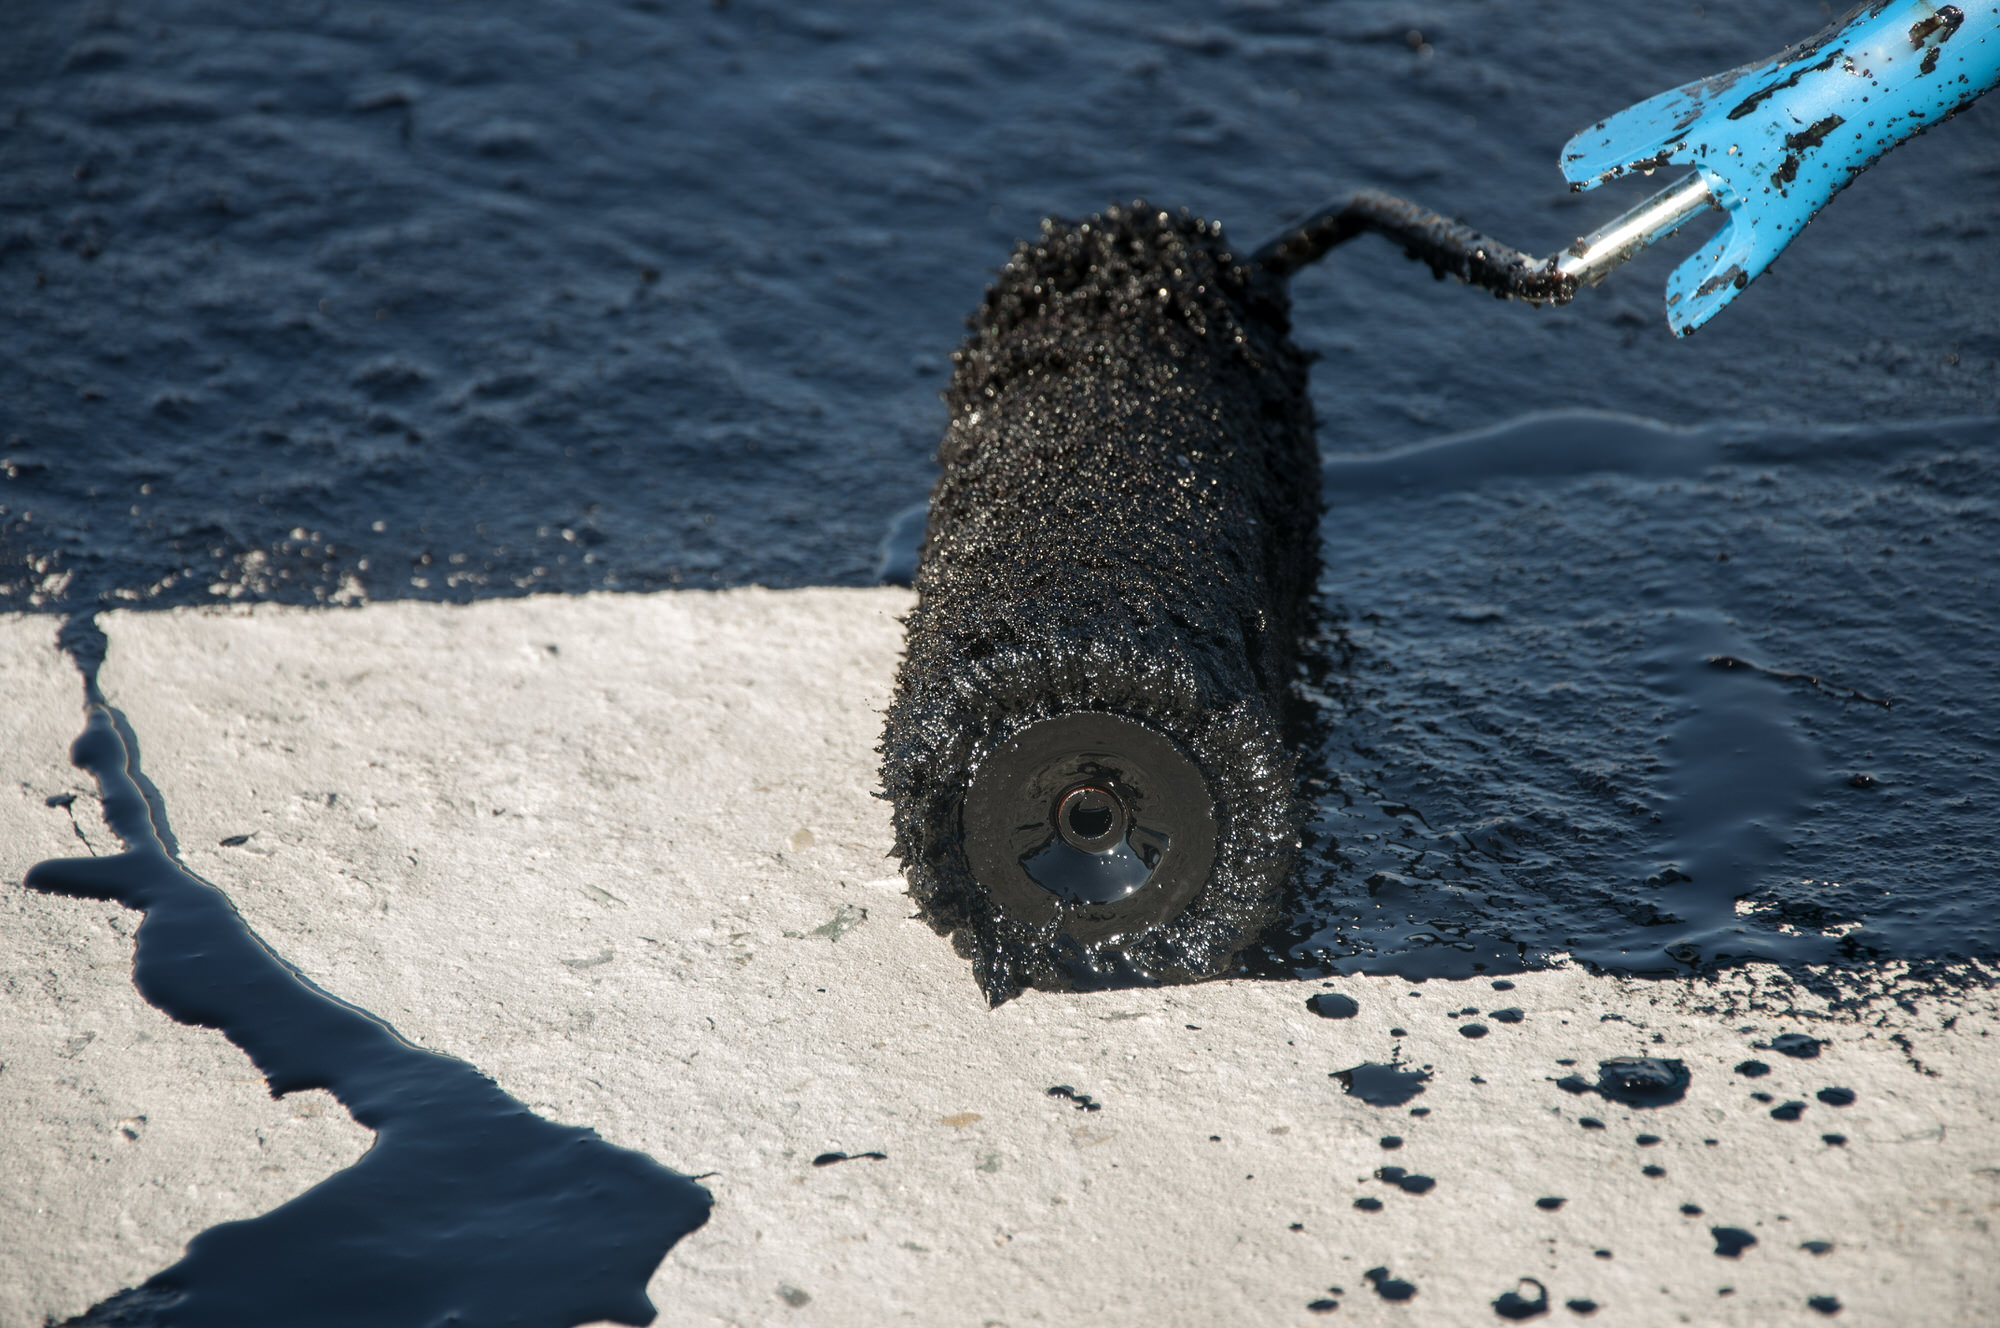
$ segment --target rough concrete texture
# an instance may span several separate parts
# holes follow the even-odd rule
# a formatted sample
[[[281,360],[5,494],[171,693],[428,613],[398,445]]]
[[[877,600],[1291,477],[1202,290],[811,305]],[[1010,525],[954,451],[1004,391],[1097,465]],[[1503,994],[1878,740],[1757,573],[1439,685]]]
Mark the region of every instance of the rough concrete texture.
[[[471,1060],[535,1110],[707,1178],[715,1216],[671,1252],[650,1286],[664,1324],[1499,1323],[1493,1303],[1527,1277],[1547,1285],[1551,1320],[1581,1320],[1564,1302],[1594,1301],[1596,1324],[1822,1323],[1809,1298],[1837,1297],[1843,1324],[1987,1324],[2000,1315],[1992,1262],[2000,1180],[1991,994],[1827,1013],[1763,968],[1711,985],[1597,978],[1573,967],[1491,983],[1340,978],[1359,1014],[1322,1020],[1304,1005],[1326,983],[1259,982],[1023,998],[989,1011],[962,960],[917,920],[888,868],[888,809],[870,794],[907,591],[747,591],[307,610],[107,614],[106,695],[130,720],[190,867],[227,890],[254,929],[306,974],[427,1046]],[[167,1023],[129,985],[130,914],[20,889],[35,860],[104,841],[94,798],[64,761],[81,694],[44,618],[0,623],[7,724],[0,815],[5,1005],[0,1010],[0,1324],[25,1328],[78,1311],[165,1266],[200,1228],[263,1211],[355,1157],[368,1137],[313,1093],[276,1103],[220,1035]],[[1647,1110],[1562,1091],[1555,1080],[1625,1053],[1679,1057],[1693,1074],[1684,1102]],[[1434,1074],[1411,1103],[1378,1108],[1346,1094],[1331,1072],[1396,1056]],[[1782,1031],[1828,1039],[1816,1060],[1753,1049]],[[1421,1195],[1373,1177],[1390,1163],[1437,1182]],[[1717,1225],[1757,1237],[1735,1260],[1715,1254]],[[1417,1290],[1391,1303],[1363,1277],[1376,1267]],[[1827,1085],[1855,1090],[1844,1109],[1815,1098]],[[1773,1069],[1753,1082],[1731,1068],[1755,1056]],[[1788,1100],[1807,1104],[1800,1121],[1770,1118]],[[815,1167],[831,1152],[887,1154]]]

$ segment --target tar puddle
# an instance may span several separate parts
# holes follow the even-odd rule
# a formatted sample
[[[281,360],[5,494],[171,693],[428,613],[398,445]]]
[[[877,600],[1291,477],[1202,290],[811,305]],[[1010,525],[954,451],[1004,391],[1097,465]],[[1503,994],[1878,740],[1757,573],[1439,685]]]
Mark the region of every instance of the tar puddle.
[[[127,848],[115,856],[41,862],[25,883],[44,892],[115,901],[146,914],[136,934],[135,985],[148,1001],[181,1023],[217,1029],[250,1056],[275,1095],[327,1088],[377,1139],[357,1163],[261,1217],[218,1225],[194,1237],[178,1263],[93,1308],[73,1324],[223,1328],[280,1321],[294,1328],[421,1328],[450,1323],[504,1323],[555,1328],[595,1321],[642,1325],[655,1318],[645,1285],[668,1250],[709,1216],[709,1192],[641,1154],[607,1144],[591,1130],[555,1124],[534,1114],[468,1063],[414,1046],[379,1018],[316,987],[251,931],[223,893],[179,864],[161,803],[140,770],[136,741],[92,686],[87,728],[71,749],[73,761],[96,778],[107,824]]]

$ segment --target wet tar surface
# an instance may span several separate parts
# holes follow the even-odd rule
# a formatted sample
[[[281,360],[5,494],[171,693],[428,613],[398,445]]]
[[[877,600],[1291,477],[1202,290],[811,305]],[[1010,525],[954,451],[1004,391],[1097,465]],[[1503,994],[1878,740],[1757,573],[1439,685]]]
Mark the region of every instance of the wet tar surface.
[[[1662,10],[1613,35],[1574,2],[1534,13],[1447,3],[1413,20],[1333,6],[1035,5],[979,16],[845,4],[555,7],[450,3],[379,11],[280,5],[249,18],[193,0],[131,12],[31,4],[0,55],[0,605],[49,611],[262,598],[309,604],[717,585],[868,584],[931,483],[947,356],[990,273],[1046,213],[1076,216],[1137,195],[1223,220],[1248,244],[1352,187],[1394,189],[1531,252],[1550,252],[1637,200],[1647,181],[1572,196],[1554,169],[1564,139],[1637,95],[1736,65],[1824,21],[1805,0]],[[1981,103],[1868,171],[1715,325],[1674,344],[1658,309],[1665,272],[1707,232],[1703,224],[1561,309],[1526,309],[1435,282],[1381,241],[1360,238],[1294,280],[1296,340],[1320,354],[1311,388],[1328,456],[1326,737],[1310,870],[1259,970],[1499,971],[1563,952],[1618,971],[1677,972],[1754,956],[1817,966],[1884,957],[1947,965],[2000,952],[1981,863],[2000,852],[1990,717],[2000,682],[1976,665],[2000,617],[1989,556],[1999,500],[2000,276],[1983,240],[2000,199],[2000,113]],[[1617,421],[1525,426],[1477,448],[1383,463],[1393,450],[1550,411],[1609,409],[1707,432],[1683,437]]]
[[[1667,975],[1758,959],[1824,972],[1896,958],[1956,971],[2000,946],[1983,863],[2000,849],[1989,716],[2000,699],[1976,665],[1997,623],[1990,559],[2000,482],[1990,419],[1895,430],[1677,431],[1617,418],[1580,415],[1515,422],[1470,439],[1328,461],[1327,596],[1334,609],[1317,831],[1322,865],[1294,899],[1293,929],[1269,966],[1467,976],[1564,954],[1609,971]],[[1802,1056],[1808,1038],[1772,1046]]]

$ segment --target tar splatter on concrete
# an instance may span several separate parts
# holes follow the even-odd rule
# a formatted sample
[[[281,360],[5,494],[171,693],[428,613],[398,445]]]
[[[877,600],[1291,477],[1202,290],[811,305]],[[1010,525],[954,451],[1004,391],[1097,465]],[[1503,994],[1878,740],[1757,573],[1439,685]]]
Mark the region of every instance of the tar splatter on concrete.
[[[30,870],[25,884],[52,893],[116,901],[146,914],[136,933],[135,984],[146,999],[180,1022],[218,1029],[249,1056],[277,1096],[310,1088],[327,1088],[377,1139],[360,1161],[265,1216],[212,1228],[194,1238],[180,1262],[70,1321],[80,1328],[156,1325],[209,1328],[277,1320],[307,1328],[367,1323],[385,1328],[423,1328],[444,1321],[497,1322],[556,1328],[597,1320],[642,1326],[655,1318],[645,1285],[668,1250],[709,1216],[708,1191],[642,1155],[606,1143],[591,1130],[557,1125],[534,1114],[469,1064],[414,1046],[378,1018],[317,988],[250,931],[224,894],[180,865],[162,807],[140,770],[136,741],[111,708],[95,697],[72,757],[97,780],[107,824],[127,847],[118,855],[43,862]]]

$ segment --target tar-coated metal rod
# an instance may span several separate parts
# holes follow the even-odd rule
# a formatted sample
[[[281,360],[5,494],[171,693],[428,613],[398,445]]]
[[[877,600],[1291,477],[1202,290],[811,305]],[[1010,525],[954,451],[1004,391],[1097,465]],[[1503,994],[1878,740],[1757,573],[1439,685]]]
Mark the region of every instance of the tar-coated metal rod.
[[[1426,263],[1441,280],[1448,274],[1501,296],[1536,303],[1564,303],[1574,296],[1576,281],[1560,272],[1554,259],[1539,260],[1419,205],[1379,191],[1361,190],[1341,204],[1325,209],[1262,247],[1251,258],[1255,266],[1276,277],[1287,277],[1351,238],[1367,232],[1378,233],[1400,244],[1408,257]]]
[[[1691,218],[1717,204],[1700,174],[1691,174],[1611,222],[1574,242],[1560,254],[1538,259],[1419,205],[1375,190],[1361,190],[1343,203],[1323,210],[1261,247],[1252,257],[1252,264],[1275,277],[1287,277],[1360,233],[1378,233],[1398,243],[1410,258],[1426,263],[1440,279],[1448,275],[1506,298],[1537,304],[1567,304],[1581,286],[1597,285],[1612,270],[1651,244],[1675,232]]]

